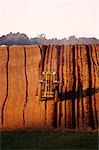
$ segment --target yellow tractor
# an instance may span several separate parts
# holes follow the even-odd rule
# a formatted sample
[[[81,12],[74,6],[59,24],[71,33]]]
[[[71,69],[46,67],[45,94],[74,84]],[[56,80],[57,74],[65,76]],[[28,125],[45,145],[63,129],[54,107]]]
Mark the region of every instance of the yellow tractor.
[[[55,91],[59,92],[57,91],[58,89],[59,81],[57,81],[57,76],[56,72],[48,71],[43,71],[42,74],[42,78],[39,82],[41,85],[40,96],[40,100],[42,100],[53,99],[55,96]]]

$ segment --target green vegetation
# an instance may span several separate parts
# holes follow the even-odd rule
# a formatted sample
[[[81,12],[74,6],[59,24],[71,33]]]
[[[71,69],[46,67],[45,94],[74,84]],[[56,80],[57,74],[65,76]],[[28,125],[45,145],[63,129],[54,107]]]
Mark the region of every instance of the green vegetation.
[[[1,150],[13,150],[17,149],[19,150],[21,149],[26,150],[47,149],[62,149],[60,150],[67,149],[79,149],[84,150],[88,149],[91,150],[98,149],[98,132],[87,132],[69,131],[65,131],[64,133],[59,131],[8,131],[6,132],[1,132]]]

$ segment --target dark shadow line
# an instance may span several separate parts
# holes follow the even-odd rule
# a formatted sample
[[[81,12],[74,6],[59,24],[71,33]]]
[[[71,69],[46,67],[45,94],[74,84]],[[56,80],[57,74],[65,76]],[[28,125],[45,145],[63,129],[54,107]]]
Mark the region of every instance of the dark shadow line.
[[[88,67],[88,72],[89,70],[88,74],[89,72],[89,91],[92,87],[92,76],[91,69],[92,71],[91,60],[92,48],[89,44],[87,47],[86,45],[87,53]],[[94,124],[94,118],[92,108],[92,97],[93,96],[89,95],[89,109],[90,121],[90,125],[93,129],[95,125]]]
[[[64,84],[63,75],[63,69],[64,57],[63,58],[64,48],[62,44],[60,51],[61,55],[60,53],[60,59],[61,65],[59,67],[59,71],[61,69],[61,75],[62,73],[61,79],[62,77],[62,83],[60,87],[60,90],[62,93]],[[59,105],[59,128],[61,126],[62,118],[62,105],[60,100]],[[61,67],[62,68],[60,68],[60,67]]]
[[[82,92],[80,95],[78,89],[76,92],[75,90],[75,94],[73,91],[66,92],[64,93],[59,93],[59,98],[62,100],[66,100],[71,99],[71,101],[74,97],[75,99],[78,98],[83,98],[91,95],[91,96],[96,93],[99,93],[99,88],[95,89],[97,88],[90,88],[92,89],[86,88],[88,89],[82,90]]]
[[[94,93],[94,104],[95,118],[95,125],[97,129],[98,127],[98,119],[97,115],[96,102],[95,91]],[[94,76],[94,87],[95,89],[96,81],[95,68],[96,63],[95,62],[93,58],[92,54],[91,52],[91,56],[93,64]],[[96,61],[97,59],[96,49],[95,47]],[[92,50],[93,52],[93,49]]]
[[[41,48],[40,45],[38,45],[40,49],[41,59],[41,61],[39,65],[40,71],[40,75],[44,70],[44,66],[45,58],[46,54],[47,46],[43,45]]]
[[[26,95],[24,104],[23,109],[23,125],[25,125],[25,112],[26,106],[28,99],[28,81],[26,69],[26,50],[24,46],[24,68],[26,81]]]
[[[72,89],[73,95],[74,95],[76,87],[76,76],[75,72],[76,74],[75,70],[76,72],[75,67],[75,58],[76,46],[73,46],[72,49],[72,56],[73,70],[73,85]],[[72,96],[72,128],[75,128],[76,125],[75,120],[75,98],[76,97]],[[77,48],[77,50],[78,50],[78,49]]]
[[[7,56],[6,69],[6,94],[5,99],[3,103],[2,108],[1,121],[2,126],[4,123],[4,110],[5,106],[8,96],[8,71],[9,59],[10,55],[9,57],[9,46],[7,46]]]

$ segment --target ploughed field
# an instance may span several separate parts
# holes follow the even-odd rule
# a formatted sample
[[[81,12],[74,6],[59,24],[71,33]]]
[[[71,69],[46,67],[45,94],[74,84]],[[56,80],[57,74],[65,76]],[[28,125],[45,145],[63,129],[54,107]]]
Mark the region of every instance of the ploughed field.
[[[58,45],[40,46],[34,45],[36,46],[0,46],[0,130],[31,129],[48,129],[58,128],[81,129],[98,129],[99,113],[99,45]],[[51,99],[40,100],[40,93],[41,89],[39,81],[42,75],[42,71],[49,71],[56,72],[59,83],[58,92],[58,96]]]

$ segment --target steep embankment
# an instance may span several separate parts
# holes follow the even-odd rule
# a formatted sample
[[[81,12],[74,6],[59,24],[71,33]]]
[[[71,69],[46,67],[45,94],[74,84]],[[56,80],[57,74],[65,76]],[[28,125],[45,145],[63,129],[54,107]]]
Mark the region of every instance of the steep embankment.
[[[39,128],[43,129],[48,128],[56,128],[60,127],[65,128],[98,128],[99,103],[99,45],[69,45],[55,46],[20,46],[0,47],[0,130],[26,128]],[[58,102],[54,102],[54,99],[45,101],[39,101],[40,91],[40,86],[39,81],[42,71],[46,71],[45,70],[49,71],[53,71],[57,72],[59,83],[59,89]]]

